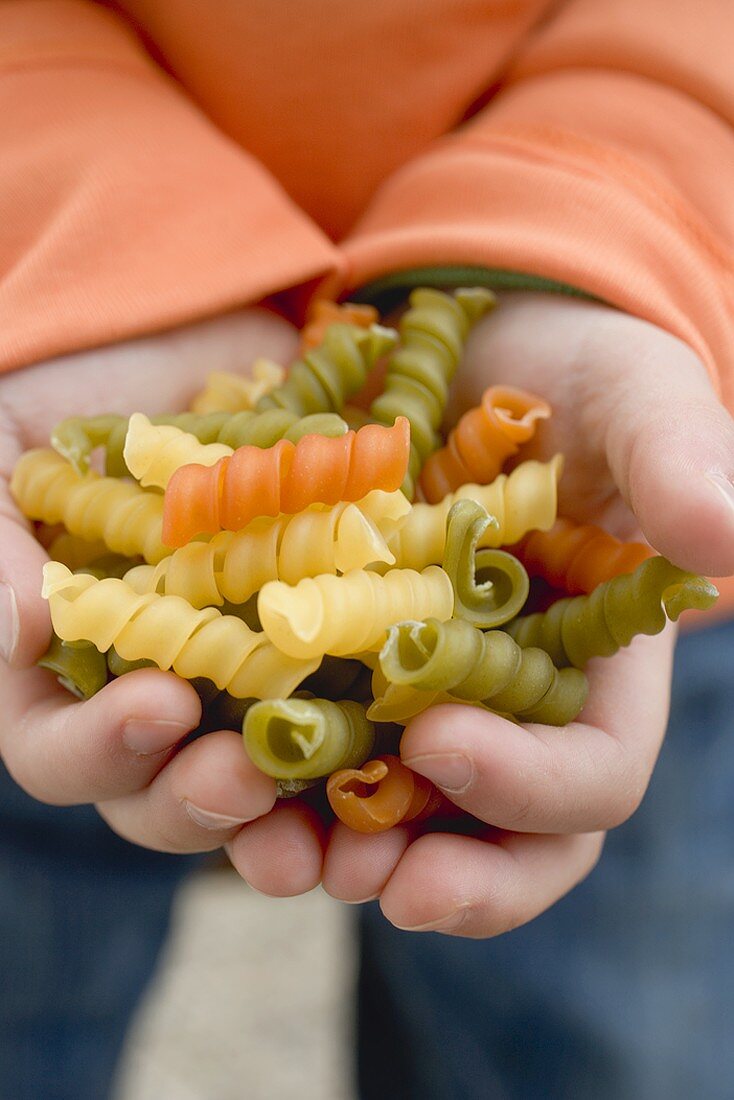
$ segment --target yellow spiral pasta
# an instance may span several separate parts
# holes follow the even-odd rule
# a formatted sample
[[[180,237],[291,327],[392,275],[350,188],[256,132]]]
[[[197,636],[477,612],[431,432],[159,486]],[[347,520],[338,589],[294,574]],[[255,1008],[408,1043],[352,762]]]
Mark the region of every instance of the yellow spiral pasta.
[[[158,494],[147,492],[132,482],[101,476],[92,471],[80,476],[66,460],[50,449],[37,449],[26,452],[17,463],[11,481],[11,491],[21,510],[27,517],[49,523],[62,523],[70,533],[88,541],[101,539],[109,550],[130,557],[141,555],[151,564],[156,564],[171,552],[161,541],[163,497]]]
[[[500,475],[489,486],[465,485],[438,504],[415,503],[409,516],[389,542],[398,567],[420,570],[442,561],[445,549],[447,517],[453,504],[462,499],[475,500],[497,521],[497,526],[488,527],[478,542],[478,547],[497,547],[515,542],[530,529],[548,530],[555,521],[557,510],[557,485],[563,465],[562,456],[558,455],[546,463],[528,461],[521,464],[510,475]]]
[[[262,588],[258,601],[258,611],[264,631],[279,649],[293,657],[316,657],[327,653],[339,656],[358,653],[382,646],[388,627],[400,620],[433,617],[440,621],[448,620],[453,613],[454,595],[450,579],[441,567],[431,566],[420,573],[409,569],[394,569],[383,575],[358,569],[341,577],[326,575],[304,579],[292,587],[280,581],[271,581]]]
[[[206,387],[191,401],[190,410],[198,415],[205,415],[212,412],[223,411],[233,413],[252,409],[260,398],[285,381],[286,372],[282,366],[266,358],[258,358],[253,363],[249,375],[245,376],[227,372],[213,372],[208,375]]]
[[[304,678],[318,667],[318,660],[293,660],[277,650],[262,633],[254,632],[241,619],[222,615],[216,608],[194,609],[182,598],[137,593],[123,580],[109,578],[102,581],[88,575],[73,574],[61,563],[49,562],[44,568],[43,596],[48,600],[54,632],[65,641],[88,640],[103,653],[114,645],[116,653],[126,662],[149,658],[161,669],[171,669],[185,679],[204,677],[236,697],[267,698],[290,694]]]
[[[331,507],[314,505],[294,515],[282,514],[275,518],[260,517],[238,532],[222,531],[207,542],[191,542],[160,562],[157,567],[143,567],[135,571],[133,583],[141,590],[185,597],[193,606],[221,605],[225,600],[235,604],[243,603],[269,581],[278,579],[293,585],[303,578],[326,573],[347,572],[375,562],[394,564],[394,557],[386,541],[410,512],[410,504],[400,490],[390,493],[374,490],[358,503],[343,502]]]
[[[216,442],[205,444],[200,442],[196,436],[173,425],[154,425],[143,413],[135,413],[130,418],[123,452],[124,460],[131,474],[145,487],[153,486],[164,489],[173,473],[182,465],[194,463],[204,466],[212,466],[221,458],[233,454],[233,449],[227,445]]]

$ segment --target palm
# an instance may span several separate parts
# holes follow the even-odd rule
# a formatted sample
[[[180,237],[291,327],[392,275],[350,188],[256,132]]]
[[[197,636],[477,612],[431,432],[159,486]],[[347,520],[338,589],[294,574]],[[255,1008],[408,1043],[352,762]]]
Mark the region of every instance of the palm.
[[[724,410],[715,403],[703,364],[685,344],[652,325],[602,305],[546,294],[507,294],[496,313],[480,323],[470,338],[453,414],[476,402],[487,385],[497,381],[535,391],[552,403],[552,419],[542,424],[535,440],[523,450],[523,457],[547,457],[560,451],[566,458],[560,489],[559,511],[581,521],[601,523],[620,537],[631,537],[640,526],[655,548],[685,567],[718,575],[734,571],[731,529],[721,519],[719,494],[702,477],[708,466],[730,472],[734,451],[734,427]],[[702,436],[697,436],[696,426],[703,426]]]

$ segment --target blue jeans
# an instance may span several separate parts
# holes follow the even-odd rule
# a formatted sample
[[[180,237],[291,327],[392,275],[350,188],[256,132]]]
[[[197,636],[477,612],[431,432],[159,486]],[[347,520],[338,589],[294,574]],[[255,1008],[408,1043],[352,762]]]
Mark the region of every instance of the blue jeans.
[[[0,1099],[5,1100],[105,1100],[128,1022],[148,980],[166,936],[175,888],[193,864],[189,858],[168,856],[137,848],[114,836],[91,807],[57,808],[42,805],[25,796],[0,766]]]
[[[734,737],[734,622],[683,639],[679,646],[670,732],[646,801],[631,822],[611,834],[600,866],[585,883],[536,922],[497,940],[478,942],[397,932],[370,906],[362,912],[362,962],[359,991],[359,1063],[362,1100],[453,1100],[554,1100],[638,1100],[730,1100],[734,1093]],[[115,837],[90,808],[56,809],[32,802],[0,770],[0,1098],[10,1100],[105,1100],[128,1021],[150,976],[165,938],[175,889],[194,861],[140,850]]]
[[[396,1096],[404,1100],[730,1100],[734,1095],[734,622],[681,638],[677,652],[672,715],[666,742],[643,806],[629,822],[609,835],[600,865],[583,884],[536,921],[496,940],[476,941],[403,933],[388,926],[374,904],[361,913],[362,948],[359,987],[359,1080],[362,1100]]]

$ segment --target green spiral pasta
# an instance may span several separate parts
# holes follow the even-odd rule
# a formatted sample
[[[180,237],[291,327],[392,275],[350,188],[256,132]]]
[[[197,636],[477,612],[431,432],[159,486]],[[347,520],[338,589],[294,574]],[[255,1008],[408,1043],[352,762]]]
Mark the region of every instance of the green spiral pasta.
[[[545,464],[532,460],[522,463],[508,475],[501,474],[489,485],[467,484],[437,504],[415,503],[401,528],[388,540],[398,567],[423,570],[427,565],[441,563],[445,552],[447,520],[450,509],[458,500],[467,499],[477,501],[497,522],[497,526],[489,525],[478,540],[481,547],[498,547],[516,542],[530,529],[548,530],[555,522],[557,511],[557,485],[563,465],[562,455],[557,455]]]
[[[98,447],[105,447],[105,473],[111,477],[126,477],[129,472],[123,458],[123,450],[128,427],[128,417],[110,414],[91,418],[76,417],[63,420],[52,430],[51,443],[54,449],[71,464],[78,473],[85,473],[89,468],[89,459],[92,451]],[[202,444],[216,442],[219,433],[230,418],[230,414],[217,412],[203,416],[189,413],[159,415],[151,419],[154,425],[174,425],[195,435]]]
[[[87,575],[73,574],[60,563],[50,562],[44,566],[44,597],[48,599],[53,627],[59,637],[67,641],[87,640],[105,653],[112,645],[124,661],[152,660],[160,669],[171,669],[185,679],[205,678],[237,697],[264,697],[290,693],[317,668],[319,662],[288,658],[269,643],[264,634],[252,631],[241,619],[223,615],[215,608],[195,609],[181,598],[137,593],[125,581],[113,578],[99,580]]]
[[[286,410],[299,417],[325,412],[340,412],[347,400],[364,386],[368,374],[375,362],[395,345],[398,337],[394,330],[375,324],[366,329],[351,325],[336,323],[327,328],[322,345],[306,352],[301,359],[291,365],[286,382],[260,398],[255,407],[256,413],[277,409]]]
[[[668,618],[675,622],[684,610],[694,608],[701,610],[711,607],[718,597],[718,590],[706,578],[682,571],[660,555],[644,561],[633,573],[618,576],[598,585],[591,594],[558,600],[545,612],[518,618],[505,628],[521,647],[537,646],[547,651],[556,665],[583,668],[592,657],[612,655],[640,634],[655,635],[663,629]]]
[[[245,746],[252,762],[263,772],[277,779],[314,779],[324,777],[341,768],[358,766],[368,759],[374,743],[374,724],[366,718],[365,710],[360,704],[349,701],[334,702],[323,699],[290,698],[266,700],[253,704],[246,712],[243,731]]]
[[[70,533],[88,541],[102,539],[111,552],[130,557],[142,555],[148,563],[156,564],[171,552],[161,541],[163,509],[163,495],[145,491],[133,483],[110,477],[103,477],[91,471],[79,476],[68,462],[51,449],[36,449],[24,453],[16,465],[11,480],[11,491],[24,516],[51,524],[63,523]]]
[[[453,504],[449,512],[443,566],[450,578],[454,589],[454,615],[485,629],[499,626],[516,616],[524,605],[529,592],[529,577],[522,564],[513,555],[497,549],[476,550],[478,543],[489,526],[498,527],[497,521],[477,502],[465,498]]]
[[[557,669],[546,652],[540,649],[523,649],[504,631],[483,631],[458,618],[445,623],[430,619],[423,622],[405,622],[392,627],[380,655],[380,667],[388,682],[429,691],[445,691],[458,700],[480,701],[491,710],[523,720],[553,725],[565,725],[576,717],[586,701],[588,686],[584,674],[576,669]]]
[[[383,393],[372,402],[369,413],[378,424],[392,425],[398,415],[407,415],[411,426],[411,457],[403,488],[411,500],[414,495],[415,484],[425,459],[443,443],[438,432],[445,410],[449,386],[457,368],[466,338],[473,324],[494,306],[496,299],[490,291],[480,288],[456,291],[453,296],[432,288],[412,291],[409,300],[410,307],[403,316],[399,325],[401,344],[390,356]]]
[[[267,448],[284,438],[296,443],[304,434],[320,434],[332,437],[343,435],[349,429],[340,416],[327,412],[304,417],[285,409],[275,408],[263,411],[246,410],[234,414],[219,412],[202,415],[189,412],[150,417],[150,425],[161,428],[175,428],[194,438],[202,445],[223,444],[233,449],[247,444]],[[105,473],[111,477],[124,477],[130,474],[124,453],[129,424],[128,417],[110,415],[94,418],[70,418],[57,425],[51,436],[52,447],[69,462],[79,474],[89,470],[90,455],[96,447],[105,447]]]
[[[69,644],[54,634],[47,650],[37,663],[39,667],[46,669],[55,673],[60,684],[80,698],[89,699],[104,687],[107,681],[107,666],[105,655],[90,643],[80,642]]]

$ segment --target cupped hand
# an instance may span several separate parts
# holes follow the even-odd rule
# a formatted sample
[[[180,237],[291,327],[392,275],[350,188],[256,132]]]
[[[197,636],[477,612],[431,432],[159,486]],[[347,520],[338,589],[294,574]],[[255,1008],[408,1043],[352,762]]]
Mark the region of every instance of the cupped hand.
[[[180,743],[199,723],[202,708],[194,688],[174,675],[145,668],[112,682],[88,702],[77,702],[35,663],[48,646],[51,626],[46,602],[41,597],[41,572],[46,555],[11,498],[8,485],[14,464],[25,448],[48,445],[51,428],[63,417],[144,411],[151,415],[184,408],[213,369],[244,373],[259,355],[287,364],[297,350],[297,333],[288,324],[263,310],[251,309],[167,333],[59,358],[0,378],[0,695],[4,703],[0,725],[0,754],[13,777],[30,795],[54,804],[94,802],[116,831],[142,845],[168,851],[202,851],[217,848],[245,822],[269,811],[275,800],[275,785],[251,765],[235,731],[216,731],[179,749]]]
[[[589,663],[590,697],[579,720],[562,729],[533,724],[518,727],[497,716],[461,706],[440,706],[414,719],[403,735],[400,755],[409,766],[438,783],[452,801],[477,819],[471,836],[402,828],[363,837],[338,824],[330,832],[323,868],[323,887],[334,896],[352,903],[378,897],[386,917],[400,927],[477,937],[492,936],[528,921],[558,900],[593,868],[601,850],[604,831],[625,821],[641,803],[667,724],[674,631],[670,626],[657,638],[639,638],[613,658]],[[555,412],[521,457],[547,458],[560,451],[567,457],[558,511],[579,520],[600,524],[621,538],[639,537],[640,528],[654,548],[683,568],[711,575],[734,574],[734,424],[716,397],[703,364],[685,344],[652,325],[601,305],[553,295],[517,294],[504,296],[499,309],[474,329],[456,388],[453,418],[479,400],[485,387],[500,382],[534,391],[549,400]],[[245,827],[228,847],[234,863],[255,887],[274,893],[287,892],[285,880],[269,858],[273,814]],[[292,807],[277,825],[280,850],[318,861],[319,835]]]

